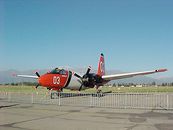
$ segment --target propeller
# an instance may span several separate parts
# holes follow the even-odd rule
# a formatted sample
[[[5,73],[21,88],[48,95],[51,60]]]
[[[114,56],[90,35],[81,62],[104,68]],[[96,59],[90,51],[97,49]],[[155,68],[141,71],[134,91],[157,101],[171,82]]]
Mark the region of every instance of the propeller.
[[[40,74],[37,72],[34,73],[39,77],[40,77]],[[40,85],[41,84],[37,84],[35,88],[37,89]]]
[[[91,66],[89,66],[87,71],[85,75],[88,75],[91,69]]]
[[[37,72],[34,73],[39,77],[40,77],[39,73]]]
[[[76,80],[82,85],[79,87],[79,91],[81,91],[83,84],[83,77],[82,77],[76,73],[73,75],[80,79]]]
[[[82,77],[76,73],[74,73],[74,77],[75,76],[78,78],[82,79]]]
[[[80,92],[85,82],[88,82],[88,75],[91,70],[91,67],[89,66],[86,73],[81,77],[81,76],[76,73],[73,75],[80,79],[81,80],[77,80],[80,84],[81,82],[81,87],[80,85],[79,90]]]
[[[35,88],[37,89],[39,86],[39,84],[37,84]]]

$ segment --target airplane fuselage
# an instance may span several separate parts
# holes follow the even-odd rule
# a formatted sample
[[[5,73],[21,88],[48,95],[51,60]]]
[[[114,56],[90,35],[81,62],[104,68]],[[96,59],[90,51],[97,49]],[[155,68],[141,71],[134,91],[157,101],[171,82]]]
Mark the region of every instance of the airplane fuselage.
[[[38,80],[39,85],[46,87],[53,90],[62,90],[60,89],[64,88],[70,89],[77,90],[80,88],[81,84],[82,81],[74,75],[72,71],[61,69],[60,71],[60,68],[58,72],[53,71],[45,74],[39,77]],[[106,83],[107,82],[103,82],[104,80],[98,75],[94,73],[91,73],[87,75],[87,79],[83,80],[83,83],[84,87],[82,88],[92,88],[96,86],[100,86]]]

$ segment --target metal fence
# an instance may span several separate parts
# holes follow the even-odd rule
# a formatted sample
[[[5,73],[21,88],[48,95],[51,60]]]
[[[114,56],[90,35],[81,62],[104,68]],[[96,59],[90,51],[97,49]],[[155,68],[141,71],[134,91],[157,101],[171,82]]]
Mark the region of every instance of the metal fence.
[[[66,106],[78,106],[97,107],[124,108],[124,109],[128,108],[132,109],[136,108],[147,109],[173,109],[173,94],[171,93],[116,93],[94,94],[90,94],[84,93],[86,94],[66,93],[60,93],[44,94],[38,94],[32,93],[34,94],[14,93],[9,92],[7,93],[2,93],[1,91],[0,96],[0,101],[4,101],[20,103],[44,104],[50,104]]]

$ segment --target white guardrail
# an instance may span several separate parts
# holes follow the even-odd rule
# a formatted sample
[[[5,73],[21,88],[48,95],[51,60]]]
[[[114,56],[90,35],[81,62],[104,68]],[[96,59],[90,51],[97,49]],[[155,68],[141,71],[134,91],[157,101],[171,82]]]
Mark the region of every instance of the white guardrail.
[[[169,109],[173,109],[173,93],[110,93],[90,94],[84,93],[79,94],[75,93],[56,93],[56,92],[49,94],[34,94],[36,93],[28,94],[20,93],[4,92],[0,92],[0,101],[4,101],[22,103],[43,104],[50,104],[66,106],[77,106],[98,107],[102,107],[109,108],[107,107],[114,108],[122,108],[127,109],[125,108],[136,109],[134,108],[141,109],[165,109],[165,110]]]

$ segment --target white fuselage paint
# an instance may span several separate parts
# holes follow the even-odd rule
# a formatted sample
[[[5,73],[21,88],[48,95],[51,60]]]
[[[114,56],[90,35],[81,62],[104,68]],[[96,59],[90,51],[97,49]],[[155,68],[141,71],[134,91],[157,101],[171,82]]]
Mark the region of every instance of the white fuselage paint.
[[[69,84],[66,88],[67,89],[75,90],[79,90],[79,89],[81,85],[81,84],[78,80],[80,79],[78,78],[73,75],[72,76],[71,80]]]

